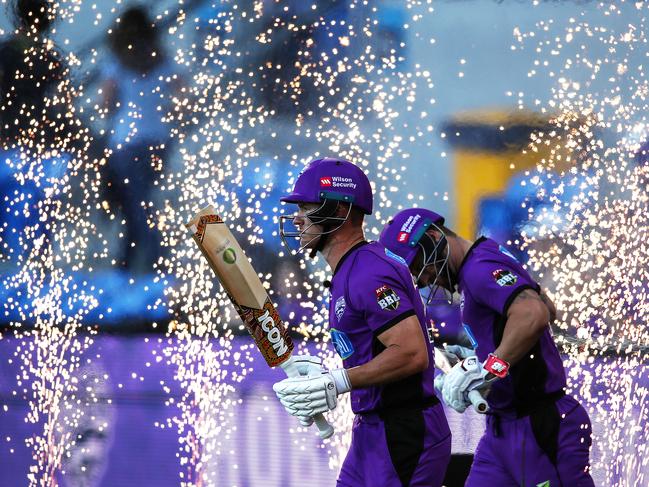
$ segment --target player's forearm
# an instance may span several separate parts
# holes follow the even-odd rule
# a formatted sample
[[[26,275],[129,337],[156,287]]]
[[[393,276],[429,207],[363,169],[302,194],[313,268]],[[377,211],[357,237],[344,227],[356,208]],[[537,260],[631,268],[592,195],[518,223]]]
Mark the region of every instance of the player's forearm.
[[[350,381],[354,389],[384,384],[397,381],[418,373],[424,370],[428,367],[428,355],[426,349],[420,350],[408,350],[401,346],[397,345],[391,345],[369,362],[362,365],[347,370]]]
[[[498,357],[506,361],[511,365],[515,364],[525,356],[534,346],[541,336],[548,325],[548,319],[534,314],[528,314],[526,315],[513,315],[509,317],[505,326],[503,337],[500,344],[494,353]]]

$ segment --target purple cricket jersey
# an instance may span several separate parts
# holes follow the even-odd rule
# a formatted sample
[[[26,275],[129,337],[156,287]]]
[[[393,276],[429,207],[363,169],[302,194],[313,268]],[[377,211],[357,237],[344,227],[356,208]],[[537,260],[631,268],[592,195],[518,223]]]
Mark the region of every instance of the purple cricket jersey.
[[[502,339],[508,308],[516,296],[525,289],[540,291],[540,287],[514,257],[502,246],[490,239],[481,236],[473,245],[465,257],[458,272],[458,287],[461,294],[461,310],[462,324],[472,341],[478,358],[482,361],[497,348]],[[494,382],[487,397],[490,407],[496,412],[514,412],[524,414],[550,395],[561,394],[567,384],[563,364],[548,327],[535,345],[525,357],[511,367],[509,375],[505,378]]]
[[[416,315],[422,327],[422,331],[427,338],[425,313],[422,301],[405,261],[385,248],[378,242],[361,242],[350,249],[342,258],[334,271],[330,290],[331,294],[329,308],[330,334],[336,350],[343,360],[344,368],[350,368],[367,363],[385,349],[377,337],[386,330],[412,315]],[[434,373],[434,361],[432,347],[427,347],[429,356],[429,368],[423,372],[390,384],[351,390],[351,409],[356,413],[366,413],[392,407],[424,404],[428,400],[436,400],[433,387]]]

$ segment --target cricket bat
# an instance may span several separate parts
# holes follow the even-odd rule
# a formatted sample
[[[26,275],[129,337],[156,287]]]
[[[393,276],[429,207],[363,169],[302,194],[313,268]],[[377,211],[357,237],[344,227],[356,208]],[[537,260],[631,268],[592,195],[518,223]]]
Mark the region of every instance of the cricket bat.
[[[281,366],[289,377],[300,375],[296,367],[291,365],[291,355],[294,347],[290,336],[260,279],[235,238],[213,206],[208,206],[195,215],[186,226],[192,233],[193,238],[227,293],[228,296],[267,363],[271,367]],[[333,428],[320,413],[314,419],[321,438],[329,438],[334,432]]]
[[[447,374],[458,361],[458,358],[453,354],[437,347],[435,347],[434,354],[435,367],[437,368],[445,374]],[[473,390],[468,392],[468,397],[477,413],[485,414],[489,409],[488,404],[478,390]]]

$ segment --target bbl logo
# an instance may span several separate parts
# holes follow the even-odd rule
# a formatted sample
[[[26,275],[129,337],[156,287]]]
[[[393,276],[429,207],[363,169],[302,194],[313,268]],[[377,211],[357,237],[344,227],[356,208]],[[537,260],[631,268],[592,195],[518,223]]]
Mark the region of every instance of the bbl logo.
[[[223,259],[226,263],[231,264],[235,263],[236,259],[236,254],[233,248],[227,248],[223,253]]]
[[[382,286],[375,290],[377,302],[383,311],[387,309],[393,311],[398,309],[400,302],[400,297],[390,288],[386,285],[382,285]]]
[[[517,281],[517,276],[508,270],[498,269],[492,273],[493,276],[496,282],[499,286],[510,286],[514,285]]]

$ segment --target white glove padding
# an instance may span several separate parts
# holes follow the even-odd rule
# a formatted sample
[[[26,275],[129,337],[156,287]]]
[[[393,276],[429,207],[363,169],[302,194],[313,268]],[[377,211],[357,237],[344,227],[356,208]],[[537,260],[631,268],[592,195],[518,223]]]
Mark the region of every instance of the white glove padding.
[[[288,377],[304,376],[311,375],[316,375],[324,372],[321,359],[317,356],[305,355],[293,355],[280,366],[282,367]]]
[[[303,377],[291,377],[274,384],[273,388],[278,398],[289,414],[296,416],[302,421],[304,417],[309,417],[335,409],[338,395],[350,391],[351,387],[347,373],[344,369],[336,369],[322,374]]]
[[[293,377],[313,375],[317,375],[323,373],[322,362],[320,358],[316,356],[306,355],[293,355],[281,365],[288,377]],[[304,427],[309,427],[314,423],[313,418],[306,416],[298,418],[300,423]]]
[[[476,356],[471,356],[457,363],[445,376],[442,387],[442,395],[446,404],[462,414],[471,403],[468,397],[469,391],[488,387],[495,377],[484,368]]]
[[[459,345],[445,345],[444,348],[446,351],[455,355],[460,359],[464,359],[476,355],[475,350]]]

